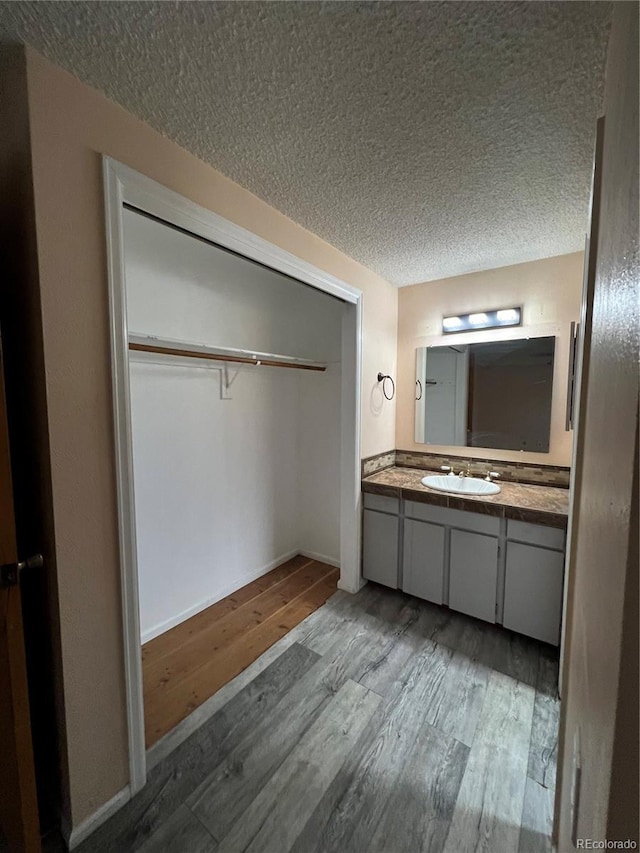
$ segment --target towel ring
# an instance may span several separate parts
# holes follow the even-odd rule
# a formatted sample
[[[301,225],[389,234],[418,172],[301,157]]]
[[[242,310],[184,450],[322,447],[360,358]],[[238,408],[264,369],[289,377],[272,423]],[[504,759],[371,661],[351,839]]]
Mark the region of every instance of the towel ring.
[[[416,380],[416,386],[418,387],[419,391],[419,396],[416,396],[416,401],[418,401],[422,399],[423,391],[422,384],[420,380],[418,380],[420,379]]]
[[[377,378],[378,382],[382,382],[382,389],[384,397],[388,400],[392,400],[395,394],[395,385],[394,381],[391,376],[379,372]],[[390,397],[387,393],[385,384],[386,380],[390,381],[392,385],[392,390]]]

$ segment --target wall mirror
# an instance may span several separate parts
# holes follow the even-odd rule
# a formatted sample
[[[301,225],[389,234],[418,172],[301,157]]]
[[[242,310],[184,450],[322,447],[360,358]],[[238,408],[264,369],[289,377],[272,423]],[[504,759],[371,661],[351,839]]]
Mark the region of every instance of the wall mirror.
[[[416,349],[415,442],[437,445],[516,450],[545,453],[549,451],[555,343],[555,337],[538,337],[477,343],[424,347]]]

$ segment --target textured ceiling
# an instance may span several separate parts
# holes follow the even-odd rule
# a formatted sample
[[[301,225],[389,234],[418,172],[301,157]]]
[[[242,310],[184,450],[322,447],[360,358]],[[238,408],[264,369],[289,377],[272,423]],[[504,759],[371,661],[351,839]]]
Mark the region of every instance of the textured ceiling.
[[[0,2],[0,39],[25,41],[296,221],[399,286],[578,250],[583,246],[588,204],[594,125],[600,106],[610,11],[609,3],[537,2],[246,2]]]

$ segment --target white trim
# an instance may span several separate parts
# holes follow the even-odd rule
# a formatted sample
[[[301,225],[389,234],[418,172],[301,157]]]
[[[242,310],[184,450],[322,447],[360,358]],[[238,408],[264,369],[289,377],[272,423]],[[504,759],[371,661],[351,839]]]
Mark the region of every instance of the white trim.
[[[360,557],[361,523],[361,376],[362,352],[362,302],[360,298],[354,305],[346,305],[343,313],[342,336],[341,430],[341,500],[340,523],[340,577],[337,587],[353,594],[363,586]],[[355,435],[355,448],[352,442]]]
[[[300,553],[307,554],[294,549],[271,561],[261,568],[244,575],[235,582],[228,584],[219,590],[215,595],[208,597],[189,608],[154,626],[141,634],[141,642],[144,644],[219,601],[237,590],[241,586],[248,584],[264,575],[273,569]],[[320,556],[315,559],[322,559]]]
[[[78,846],[131,799],[131,793],[130,786],[126,786],[113,797],[99,808],[91,815],[72,830],[64,820],[62,829],[62,833],[69,850],[73,850]]]
[[[347,592],[351,594],[355,594],[365,586],[368,582],[360,573],[354,582],[348,582],[341,577],[337,584],[338,589]]]
[[[110,158],[104,158],[106,168],[115,173],[123,188],[122,201],[161,219],[292,277],[349,303],[357,303],[361,297],[361,291],[228,220],[197,204],[128,167]]]
[[[114,160],[104,156],[103,163],[111,334],[111,349],[122,594],[122,605],[129,745],[130,795],[135,795],[146,783],[146,763],[140,642],[138,575],[135,533],[135,515],[128,360],[125,275],[123,251],[123,204],[127,203],[145,212],[258,262],[344,301],[342,340],[341,399],[341,491],[340,588],[355,592],[362,584],[360,565],[360,442],[362,292],[340,280]]]
[[[303,557],[325,563],[336,568],[340,568],[340,560],[317,552],[301,550],[298,553]]]
[[[140,647],[139,591],[137,556],[131,420],[128,356],[128,334],[126,308],[126,286],[124,274],[124,254],[122,205],[125,198],[125,189],[110,160],[104,159],[103,163],[111,334],[111,347],[119,532],[119,541],[128,733],[130,786],[133,795],[146,784],[144,715],[142,669]]]

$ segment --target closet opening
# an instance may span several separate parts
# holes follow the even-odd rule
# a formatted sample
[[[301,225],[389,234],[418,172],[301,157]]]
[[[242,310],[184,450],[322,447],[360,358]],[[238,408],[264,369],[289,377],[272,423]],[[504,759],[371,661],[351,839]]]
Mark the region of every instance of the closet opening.
[[[180,743],[215,710],[216,694],[341,588],[355,592],[360,584],[358,558],[358,490],[359,298],[327,279],[329,293],[308,278],[323,275],[299,261],[300,278],[291,274],[291,256],[254,237],[237,250],[246,233],[118,164],[105,161],[117,443],[132,794],[145,784],[146,770]]]

